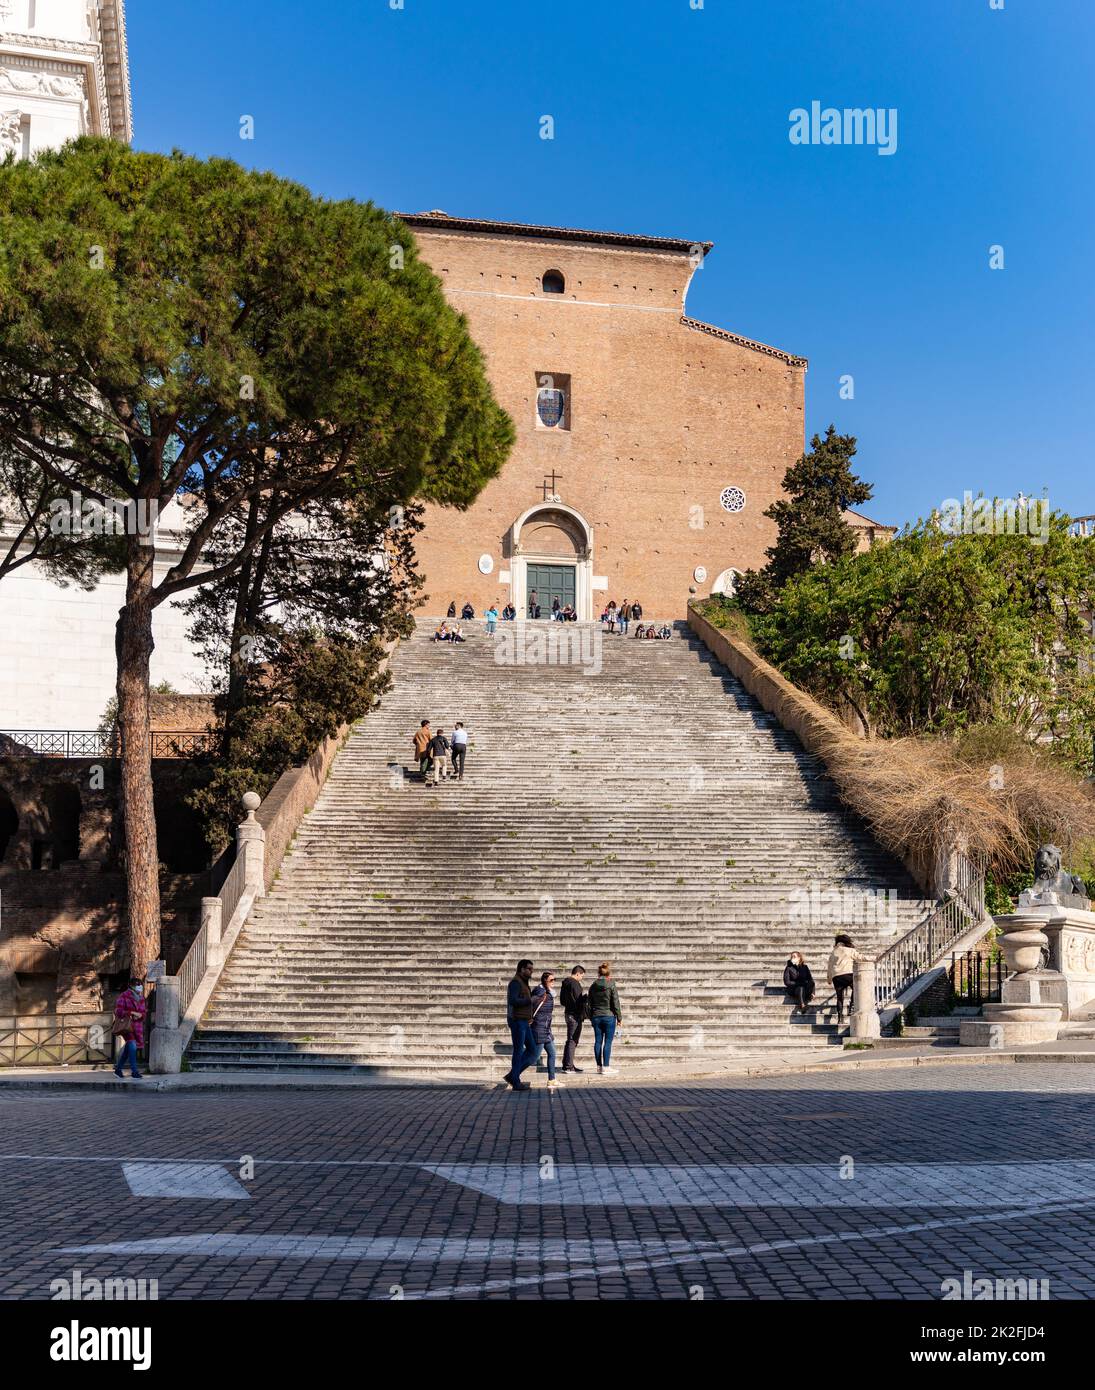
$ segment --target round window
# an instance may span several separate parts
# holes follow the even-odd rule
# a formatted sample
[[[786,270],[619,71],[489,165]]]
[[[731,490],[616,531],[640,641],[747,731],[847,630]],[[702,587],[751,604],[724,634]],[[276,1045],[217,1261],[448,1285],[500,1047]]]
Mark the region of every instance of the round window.
[[[733,513],[742,511],[746,504],[746,497],[743,491],[735,486],[727,486],[720,494],[720,503],[724,510]]]

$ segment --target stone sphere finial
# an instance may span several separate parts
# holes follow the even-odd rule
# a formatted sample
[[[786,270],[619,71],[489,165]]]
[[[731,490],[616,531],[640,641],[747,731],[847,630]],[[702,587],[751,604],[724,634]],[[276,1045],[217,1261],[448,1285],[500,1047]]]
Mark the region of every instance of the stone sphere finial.
[[[242,800],[243,807],[251,817],[261,804],[261,798],[255,791],[248,791],[243,795]]]

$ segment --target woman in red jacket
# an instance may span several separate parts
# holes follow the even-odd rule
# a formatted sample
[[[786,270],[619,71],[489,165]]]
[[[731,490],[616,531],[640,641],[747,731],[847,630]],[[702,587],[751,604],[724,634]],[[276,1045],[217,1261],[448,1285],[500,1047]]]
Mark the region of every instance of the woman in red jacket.
[[[114,1070],[118,1079],[124,1079],[124,1069],[128,1062],[132,1078],[142,1079],[142,1073],[138,1070],[137,1053],[144,1042],[144,1024],[147,1008],[142,981],[131,978],[128,988],[118,998],[114,1007],[114,1020],[112,1034],[122,1037],[124,1046]]]

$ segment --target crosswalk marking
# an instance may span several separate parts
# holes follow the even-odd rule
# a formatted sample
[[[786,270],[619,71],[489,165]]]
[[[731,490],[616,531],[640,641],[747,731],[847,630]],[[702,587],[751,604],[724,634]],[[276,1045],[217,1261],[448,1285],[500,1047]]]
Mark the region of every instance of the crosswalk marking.
[[[555,1164],[548,1177],[534,1164],[424,1164],[426,1171],[512,1206],[571,1206],[780,1208],[791,1204],[804,1208],[908,1208],[993,1207],[1095,1198],[1095,1162],[1057,1160],[1053,1163],[956,1163],[910,1164],[853,1163],[842,1168],[841,1163],[729,1165]]]
[[[237,1199],[250,1199],[250,1193],[226,1168],[213,1164],[187,1162],[183,1163],[127,1162],[122,1164],[123,1174],[134,1196],[148,1198],[196,1198],[216,1200]]]

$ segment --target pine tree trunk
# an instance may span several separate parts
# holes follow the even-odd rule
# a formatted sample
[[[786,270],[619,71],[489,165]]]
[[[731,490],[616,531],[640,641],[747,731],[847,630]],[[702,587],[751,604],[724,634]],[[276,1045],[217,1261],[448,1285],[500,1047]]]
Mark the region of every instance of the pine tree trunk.
[[[127,538],[127,581],[126,604],[119,617],[117,694],[118,720],[121,738],[121,792],[125,831],[131,972],[142,979],[149,963],[160,956],[160,907],[158,856],[152,780],[149,684],[150,660],[153,648],[152,625],[152,600],[154,548],[132,535]]]

